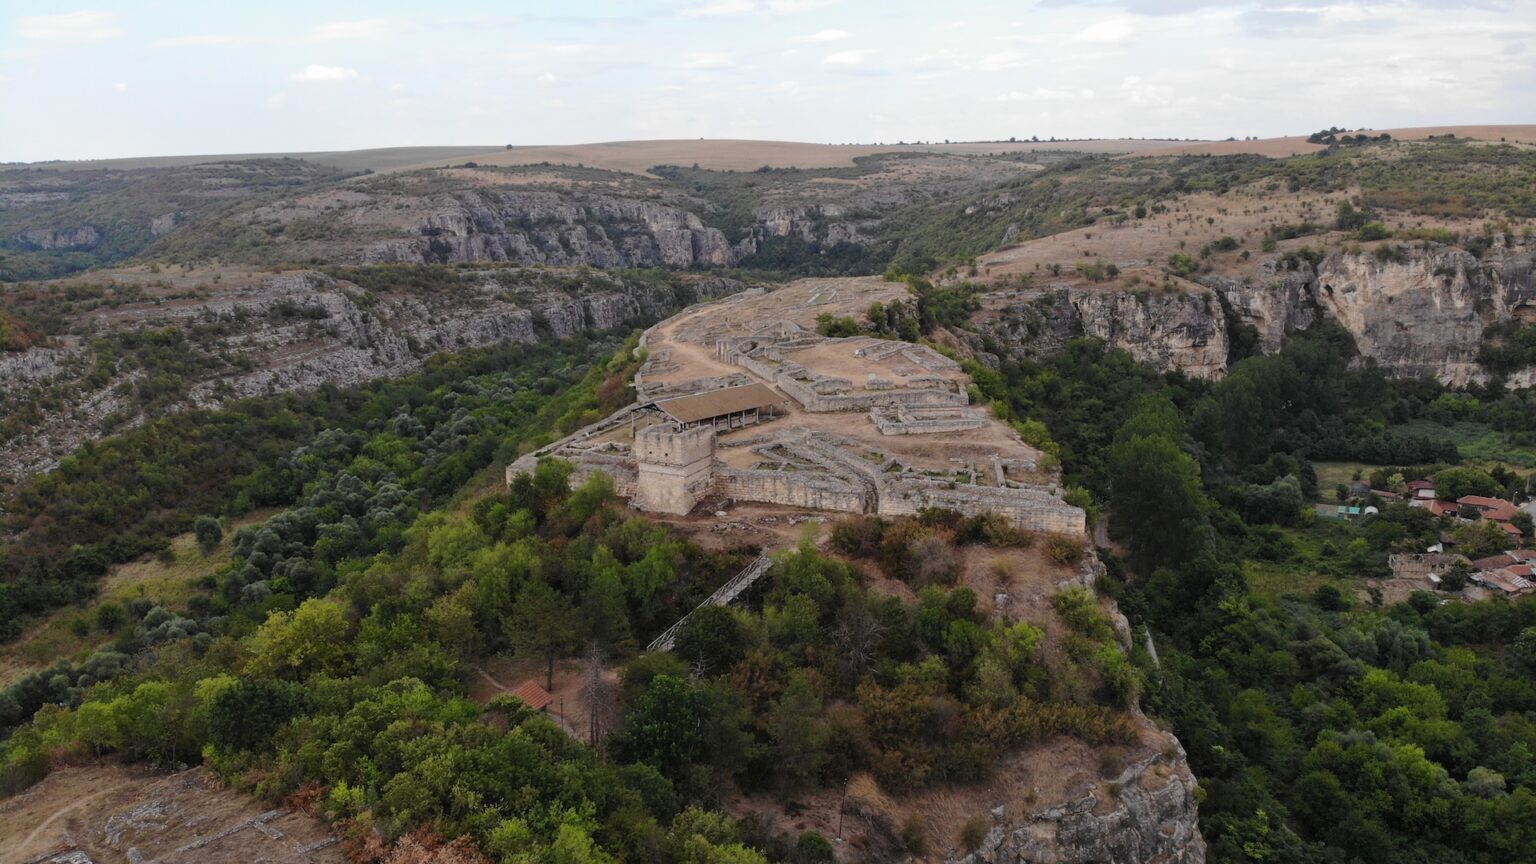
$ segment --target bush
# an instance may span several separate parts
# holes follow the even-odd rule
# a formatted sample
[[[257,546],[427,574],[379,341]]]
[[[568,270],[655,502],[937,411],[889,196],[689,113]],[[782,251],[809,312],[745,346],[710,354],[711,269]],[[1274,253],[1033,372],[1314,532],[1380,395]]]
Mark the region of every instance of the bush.
[[[795,847],[793,861],[797,864],[830,864],[836,860],[832,844],[820,833],[813,831],[806,831],[800,835]]]
[[[1096,641],[1106,642],[1114,639],[1114,627],[1109,618],[1098,605],[1098,600],[1090,590],[1082,586],[1076,586],[1053,596],[1052,604],[1058,615],[1073,631]]]
[[[206,552],[211,550],[223,539],[223,531],[218,521],[209,515],[199,515],[194,522],[194,533],[198,544]]]
[[[922,856],[926,854],[928,846],[926,828],[926,822],[920,814],[912,814],[904,821],[900,835],[903,844],[907,851],[915,856]]]
[[[961,844],[967,853],[973,853],[978,849],[992,828],[992,821],[989,815],[983,814],[976,814],[967,819],[962,829],[961,836]]]
[[[1044,548],[1049,559],[1057,564],[1074,566],[1082,561],[1084,554],[1084,549],[1081,542],[1068,536],[1057,533],[1052,533],[1046,536]]]

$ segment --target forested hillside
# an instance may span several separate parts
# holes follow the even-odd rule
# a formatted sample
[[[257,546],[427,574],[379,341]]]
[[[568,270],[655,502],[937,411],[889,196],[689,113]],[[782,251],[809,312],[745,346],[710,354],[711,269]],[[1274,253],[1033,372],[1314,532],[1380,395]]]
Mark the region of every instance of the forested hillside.
[[[1384,602],[1379,586],[1389,552],[1417,552],[1451,535],[1473,556],[1509,546],[1508,539],[1486,539],[1424,510],[1384,500],[1379,514],[1357,522],[1322,522],[1307,502],[1318,499],[1316,460],[1366,460],[1412,476],[1444,476],[1446,450],[1433,442],[1383,430],[1406,419],[1431,415],[1456,397],[1427,382],[1390,382],[1369,368],[1356,368],[1349,338],[1334,331],[1294,338],[1277,356],[1245,359],[1215,386],[1150,371],[1093,343],[1080,343],[1052,362],[1006,362],[999,374],[980,376],[983,389],[1005,410],[1044,421],[1068,477],[1107,503],[1112,535],[1125,545],[1115,578],[1102,583],[1131,618],[1156,633],[1162,665],[1151,673],[1144,705],[1178,732],[1205,793],[1200,820],[1214,861],[1488,862],[1526,860],[1536,847],[1530,819],[1536,811],[1536,728],[1528,719],[1536,703],[1531,648],[1536,641],[1536,599],[1467,601],[1420,589],[1401,602]],[[1479,409],[1514,433],[1536,422],[1526,396],[1493,394]],[[1510,470],[1455,470],[1493,493],[1520,495],[1528,479]]]

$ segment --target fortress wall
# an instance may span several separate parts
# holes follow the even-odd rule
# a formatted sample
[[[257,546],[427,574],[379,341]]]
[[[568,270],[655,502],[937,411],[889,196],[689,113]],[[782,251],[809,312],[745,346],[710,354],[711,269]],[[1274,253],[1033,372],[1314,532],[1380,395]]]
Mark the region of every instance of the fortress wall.
[[[916,515],[923,509],[933,507],[949,509],[971,516],[991,512],[1007,517],[1016,527],[1028,530],[1057,532],[1079,536],[1086,534],[1086,515],[1082,509],[1068,504],[1056,497],[1032,490],[958,485],[954,488],[911,481],[897,481],[886,484],[881,491],[878,514],[891,516]]]
[[[872,410],[869,417],[883,435],[929,434],[972,430],[984,426],[987,420],[977,417],[956,417],[913,419],[896,419],[881,416],[878,412]]]
[[[780,374],[774,379],[780,389],[799,403],[806,412],[823,413],[865,411],[877,407],[907,406],[916,407],[961,407],[969,404],[968,393],[931,389],[912,390],[898,389],[854,392],[845,394],[825,395],[816,393],[807,383]]]
[[[636,468],[624,459],[602,459],[589,455],[575,461],[577,467],[571,479],[572,488],[576,488],[588,481],[596,473],[606,473],[613,483],[617,495],[626,498],[631,498],[636,494],[638,482]]]
[[[749,501],[840,512],[863,513],[867,508],[864,491],[847,484],[821,476],[802,473],[728,468],[717,467],[715,472],[716,492],[739,501]]]

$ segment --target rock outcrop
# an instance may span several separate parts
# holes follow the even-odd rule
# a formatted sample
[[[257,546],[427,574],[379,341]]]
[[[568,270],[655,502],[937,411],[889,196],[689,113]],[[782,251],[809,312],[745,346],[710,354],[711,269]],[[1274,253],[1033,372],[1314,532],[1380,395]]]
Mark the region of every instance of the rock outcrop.
[[[11,241],[24,248],[43,250],[66,250],[88,248],[95,246],[101,239],[100,234],[95,227],[87,225],[64,229],[37,229],[22,231],[12,236]]]
[[[678,277],[676,281],[632,279],[605,273],[548,271],[487,270],[479,288],[437,292],[368,293],[351,283],[314,271],[289,271],[215,293],[196,302],[126,304],[89,313],[91,329],[101,332],[172,328],[206,334],[191,340],[186,351],[206,360],[207,373],[186,383],[185,404],[212,408],[232,398],[314,389],[326,384],[346,386],[415,372],[431,354],[512,342],[525,344],[586,333],[615,332],[660,320],[688,303],[741,291],[745,283],[721,277]],[[0,451],[0,477],[18,478],[53,467],[64,453],[101,434],[103,420],[114,415],[138,422],[130,394],[135,372],[124,372],[97,386],[84,385],[92,366],[92,351],[70,336],[61,345],[0,354],[0,413],[23,404],[56,404]]]
[[[1168,749],[1127,766],[1103,791],[1091,791],[1078,798],[1039,810],[1020,820],[999,819],[975,852],[957,860],[955,864],[1158,864],[1203,864],[1207,850],[1197,825],[1196,782],[1188,768],[1182,748],[1176,742]]]
[[[1022,294],[987,329],[1006,346],[1028,356],[1041,356],[1057,352],[1071,339],[1087,336],[1103,339],[1110,347],[1124,349],[1138,360],[1163,368],[1178,368],[1198,377],[1216,377],[1225,372],[1229,350],[1228,333],[1218,296],[1210,292],[1168,293],[1097,291],[1063,287],[1048,291]]]
[[[1054,352],[1072,337],[1095,336],[1147,363],[1203,377],[1223,375],[1238,326],[1252,326],[1264,351],[1276,351],[1287,333],[1306,330],[1324,317],[1337,322],[1352,334],[1361,355],[1396,377],[1433,376],[1448,384],[1463,385],[1488,379],[1477,360],[1485,329],[1536,307],[1531,250],[1525,246],[1508,247],[1500,236],[1478,256],[1458,247],[1392,248],[1385,252],[1335,252],[1314,265],[1273,256],[1261,262],[1254,274],[1245,277],[1199,276],[1207,291],[1159,292],[1059,287],[1047,291],[1017,292],[986,327],[995,338],[1029,357]],[[1510,376],[1512,387],[1531,378],[1528,372]]]

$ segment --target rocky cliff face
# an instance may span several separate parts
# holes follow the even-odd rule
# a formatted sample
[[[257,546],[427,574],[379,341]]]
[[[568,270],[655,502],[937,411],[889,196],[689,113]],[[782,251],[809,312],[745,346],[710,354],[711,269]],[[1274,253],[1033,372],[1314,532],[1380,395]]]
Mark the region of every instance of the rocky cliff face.
[[[1022,819],[1009,820],[994,810],[995,825],[974,853],[952,861],[956,864],[1168,864],[1204,864],[1206,849],[1197,825],[1196,782],[1189,771],[1182,748],[1175,740],[1165,752],[1157,753],[1128,766],[1115,779],[1072,800],[1032,812]]]
[[[1030,292],[1019,295],[985,329],[1005,344],[1026,356],[1041,356],[1058,351],[1071,339],[1087,336],[1103,339],[1110,347],[1127,350],[1135,359],[1163,368],[1177,368],[1199,377],[1216,377],[1225,372],[1229,347],[1228,334],[1218,296],[1210,292],[1156,294],[1147,292],[1135,293],[1061,287],[1047,292]]]
[[[20,232],[12,236],[11,240],[23,248],[42,250],[66,250],[88,248],[95,246],[100,240],[100,235],[95,227],[88,225],[71,228],[54,230],[44,229],[33,229]]]
[[[1019,292],[1007,301],[986,328],[1004,343],[1030,355],[1053,352],[1072,337],[1095,336],[1145,362],[1203,377],[1223,375],[1236,326],[1253,326],[1264,351],[1276,351],[1286,333],[1310,328],[1323,316],[1338,322],[1352,334],[1361,353],[1394,376],[1433,375],[1447,384],[1462,385],[1487,379],[1477,362],[1484,329],[1536,306],[1531,250],[1525,246],[1507,247],[1499,236],[1479,257],[1456,247],[1434,247],[1389,254],[1335,252],[1313,267],[1304,262],[1288,269],[1278,255],[1265,259],[1250,276],[1200,276],[1208,292],[1158,293],[1062,287],[1044,292]],[[1529,371],[1510,377],[1512,387],[1533,377]]]
[[[97,334],[169,328],[192,334],[184,350],[202,361],[204,374],[186,382],[185,405],[210,408],[233,398],[312,389],[325,384],[344,386],[416,372],[431,354],[512,342],[524,344],[592,332],[612,332],[658,320],[688,303],[741,291],[744,283],[719,277],[679,277],[675,281],[641,280],[590,272],[495,270],[472,275],[454,291],[367,292],[353,283],[314,271],[288,271],[224,289],[195,301],[162,302],[155,300],[98,308],[82,315],[78,325]],[[96,352],[89,340],[66,336],[57,346],[0,354],[0,412],[37,409],[37,418],[0,450],[0,476],[14,479],[53,467],[61,456],[102,433],[110,416],[116,429],[139,420],[132,393],[142,371],[122,371],[103,383],[88,383]]]
[[[522,264],[580,265],[609,268],[724,266],[734,261],[730,246],[721,231],[707,227],[691,212],[666,204],[604,195],[565,196],[545,191],[480,190],[447,196],[435,196],[420,203],[423,214],[406,228],[406,236],[364,244],[354,257],[364,263],[407,261],[437,263],[507,261]],[[355,224],[373,215],[362,211],[354,217]]]

